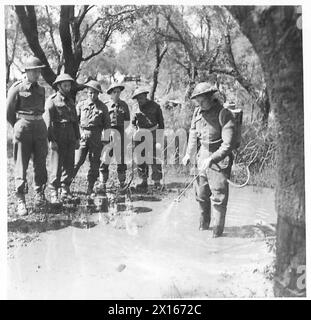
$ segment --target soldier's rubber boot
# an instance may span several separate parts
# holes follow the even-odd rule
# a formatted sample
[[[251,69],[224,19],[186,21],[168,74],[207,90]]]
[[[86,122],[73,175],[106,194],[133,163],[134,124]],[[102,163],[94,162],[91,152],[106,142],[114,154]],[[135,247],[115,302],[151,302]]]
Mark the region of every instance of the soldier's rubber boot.
[[[143,193],[147,192],[148,188],[148,183],[146,178],[143,178],[141,183],[136,184],[136,190],[137,192],[141,192]]]
[[[20,216],[24,216],[28,215],[28,210],[26,206],[25,198],[25,194],[19,193],[16,194],[17,202],[17,215]]]
[[[201,231],[208,230],[210,225],[211,217],[211,206],[210,202],[199,202],[200,209],[201,213],[200,219],[199,230]]]
[[[214,222],[213,236],[214,238],[222,236],[224,230],[226,211],[227,209],[228,208],[217,205],[218,206],[213,206],[213,211],[212,209]]]

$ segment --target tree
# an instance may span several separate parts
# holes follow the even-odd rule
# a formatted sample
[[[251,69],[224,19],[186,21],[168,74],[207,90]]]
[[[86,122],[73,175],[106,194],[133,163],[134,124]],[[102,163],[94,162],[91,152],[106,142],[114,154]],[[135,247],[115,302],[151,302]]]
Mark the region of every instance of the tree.
[[[15,6],[15,10],[20,22],[22,30],[33,54],[39,58],[46,66],[43,70],[42,74],[47,83],[51,85],[62,68],[76,80],[82,63],[90,60],[101,53],[105,48],[111,39],[113,33],[118,30],[122,30],[125,26],[125,21],[133,21],[137,9],[133,6],[109,6],[99,7],[86,5],[82,6],[64,5],[59,8],[53,9],[59,11],[59,15],[54,15],[59,18],[59,26],[56,31],[51,18],[49,7],[35,6]],[[53,53],[57,60],[57,73],[54,72],[49,62],[46,51],[42,46],[40,39],[39,26],[42,30],[42,26],[37,23],[40,19],[45,22],[51,40]],[[90,39],[96,38],[97,41],[90,43]],[[88,17],[91,9],[93,13],[92,17]],[[60,41],[55,40],[59,34]],[[83,86],[78,86],[76,90],[83,88]],[[44,20],[41,19],[44,14]],[[38,13],[40,16],[38,20]]]
[[[187,91],[186,97],[190,97],[192,91],[194,87],[195,82],[202,81],[214,74],[218,80],[222,75],[231,78],[232,85],[236,81],[247,91],[262,113],[262,123],[267,123],[270,108],[269,99],[261,99],[265,96],[260,95],[264,87],[263,83],[259,90],[246,74],[250,74],[249,70],[242,72],[240,68],[241,63],[238,63],[232,48],[232,36],[237,37],[241,36],[239,29],[236,23],[224,8],[216,6],[197,6],[185,9],[181,7],[163,6],[161,12],[167,21],[170,28],[168,32],[162,34],[167,40],[180,44],[185,55],[180,55],[180,47],[175,51],[176,55],[176,62],[187,71],[189,85]],[[255,53],[250,45],[251,53],[254,57]],[[261,75],[263,70],[259,70]]]
[[[305,296],[306,290],[300,279],[306,264],[305,198],[304,167],[303,77],[302,42],[302,33],[297,22],[299,14],[294,6],[273,6],[263,7],[245,6],[237,7],[227,7],[241,25],[242,30],[252,43],[260,59],[264,73],[269,99],[275,113],[277,122],[277,162],[278,166],[277,170],[276,207],[278,215],[277,228],[276,270],[274,285],[275,296]]]

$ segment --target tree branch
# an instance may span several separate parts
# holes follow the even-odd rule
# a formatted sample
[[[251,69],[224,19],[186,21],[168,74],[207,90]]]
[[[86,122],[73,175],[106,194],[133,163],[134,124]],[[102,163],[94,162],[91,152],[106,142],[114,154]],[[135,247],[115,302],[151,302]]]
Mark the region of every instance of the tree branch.
[[[88,56],[84,58],[82,58],[82,61],[87,61],[94,57],[95,56],[101,53],[104,49],[105,48],[108,41],[112,33],[112,29],[110,25],[108,29],[108,30],[105,36],[102,47],[99,47],[101,48],[97,51],[95,53],[93,49],[91,54]]]
[[[48,8],[48,6],[45,6],[46,11],[48,20],[49,33],[51,38],[53,47],[57,58],[58,64],[60,63],[60,55],[56,45],[53,32],[52,23],[51,17]]]
[[[15,6],[15,10],[19,20],[23,32],[25,36],[30,48],[36,57],[38,57],[41,61],[46,67],[42,69],[42,75],[46,82],[52,85],[56,77],[55,73],[53,71],[50,66],[45,54],[39,42],[38,35],[36,14],[35,11],[34,6]]]
[[[61,7],[60,18],[59,29],[61,41],[62,43],[63,53],[65,64],[65,72],[68,72],[71,76],[75,77],[75,74],[71,74],[74,69],[74,67],[75,61],[72,48],[72,39],[70,29],[70,23],[71,13],[73,9],[73,6],[70,6],[64,5],[62,6]]]

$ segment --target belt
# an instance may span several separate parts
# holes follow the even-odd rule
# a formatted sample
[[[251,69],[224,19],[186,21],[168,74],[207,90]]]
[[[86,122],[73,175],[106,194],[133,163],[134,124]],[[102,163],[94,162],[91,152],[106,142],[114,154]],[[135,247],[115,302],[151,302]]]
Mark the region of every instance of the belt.
[[[101,128],[96,126],[92,127],[82,127],[83,130],[92,131],[101,131]]]
[[[17,116],[19,119],[31,120],[29,121],[36,120],[41,120],[43,119],[42,115],[38,115],[26,114],[18,113]]]
[[[60,127],[67,127],[72,125],[74,123],[70,122],[54,122],[54,125]]]

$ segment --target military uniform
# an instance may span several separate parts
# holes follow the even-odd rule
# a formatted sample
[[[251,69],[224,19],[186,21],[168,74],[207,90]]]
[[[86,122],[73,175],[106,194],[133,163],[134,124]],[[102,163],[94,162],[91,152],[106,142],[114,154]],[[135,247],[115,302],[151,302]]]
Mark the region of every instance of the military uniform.
[[[199,203],[201,211],[201,228],[204,223],[203,230],[209,227],[211,215],[211,204],[213,213],[215,226],[214,235],[218,236],[222,234],[224,226],[229,192],[227,179],[230,175],[232,164],[232,151],[235,144],[235,127],[233,115],[218,102],[207,111],[203,111],[199,106],[195,111],[192,119],[187,150],[186,153],[191,158],[197,151],[197,145],[201,145],[197,157],[199,169],[204,160],[210,157],[212,164],[210,168],[200,171],[196,187],[196,198]],[[215,165],[217,163],[219,167]]]
[[[126,102],[120,99],[116,103],[112,102],[112,101],[108,103],[108,110],[111,124],[111,128],[118,131],[120,135],[121,139],[121,159],[116,159],[118,160],[117,169],[118,177],[120,184],[124,183],[126,179],[126,175],[127,165],[123,162],[125,162],[125,145],[124,147],[125,141],[125,125],[124,127],[126,121],[130,121],[130,115],[129,108]],[[109,173],[109,169],[108,156],[112,156],[114,155],[104,152],[100,166],[100,172],[104,183],[108,180]]]
[[[17,197],[24,201],[24,195],[27,191],[26,184],[26,173],[31,155],[33,154],[34,180],[35,185],[34,189],[37,194],[43,193],[47,179],[46,161],[47,151],[47,128],[43,120],[42,115],[44,111],[45,95],[45,89],[36,82],[32,83],[27,80],[23,80],[14,83],[8,92],[7,103],[7,120],[14,129],[14,151],[15,173],[15,188]]]
[[[69,192],[69,187],[72,180],[74,169],[74,161],[76,140],[80,139],[80,135],[76,110],[74,101],[70,98],[59,92],[53,94],[47,99],[45,107],[45,119],[48,130],[48,138],[50,142],[56,142],[58,147],[57,150],[51,150],[50,175],[50,179],[49,184],[52,195],[53,194],[57,193],[57,188],[62,187],[62,192],[67,193]]]
[[[101,100],[97,99],[94,103],[89,98],[77,104],[77,115],[79,120],[82,133],[82,137],[80,141],[80,147],[77,154],[74,171],[74,177],[86,158],[87,154],[89,154],[90,167],[87,178],[88,180],[88,191],[92,192],[95,183],[99,174],[100,158],[101,156],[102,144],[101,140],[102,130],[110,128],[110,119],[107,107]]]
[[[144,105],[140,107],[140,111],[136,113],[133,118],[132,123],[137,129],[148,129],[152,132],[153,140],[152,148],[153,150],[153,162],[151,166],[152,168],[152,174],[151,178],[155,181],[159,182],[162,178],[162,168],[161,164],[157,163],[156,156],[156,129],[164,129],[164,121],[162,111],[160,106],[155,102],[151,100],[147,100],[147,101]],[[149,174],[149,170],[147,162],[142,164],[138,165],[138,175],[143,181],[147,181]],[[136,146],[142,142],[138,142],[134,142]],[[143,153],[142,156],[146,156]]]

